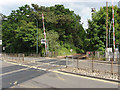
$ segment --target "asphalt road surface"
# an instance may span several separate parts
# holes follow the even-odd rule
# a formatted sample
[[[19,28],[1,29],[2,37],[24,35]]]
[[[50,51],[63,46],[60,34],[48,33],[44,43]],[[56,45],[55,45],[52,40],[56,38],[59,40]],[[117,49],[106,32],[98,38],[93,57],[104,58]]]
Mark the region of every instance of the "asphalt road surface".
[[[40,57],[34,58],[36,57],[25,57],[24,60],[27,61],[35,61],[35,63],[31,63],[31,65],[35,66],[36,65],[40,65],[41,68],[41,64],[44,64],[42,63],[46,64],[44,67],[48,67],[49,69],[51,64],[52,68],[54,64],[56,67],[59,66],[58,68],[60,68],[60,66],[65,66],[66,66],[66,60],[68,62],[68,66],[77,67],[77,59],[72,59],[74,60],[70,59],[56,59],[58,58],[52,59],[48,59]],[[110,63],[106,63],[94,62],[93,64],[93,68],[100,71],[104,71],[111,72],[111,64]],[[92,69],[92,60],[80,59],[79,60],[78,67],[81,68],[85,68]],[[114,73],[118,72],[118,65],[117,64],[113,64],[113,72],[116,72]],[[11,56],[11,59],[16,58],[14,57],[12,58]],[[16,60],[19,61],[19,58]],[[47,64],[49,65],[47,66],[46,66]]]
[[[35,59],[36,63],[39,63],[37,64],[42,63],[47,63],[51,65],[66,66],[66,60],[67,62],[67,66],[77,67],[77,63],[77,59],[72,59],[74,60],[70,59],[46,59],[42,58],[44,59]],[[111,72],[111,64],[107,63],[94,62],[93,64],[93,68],[100,71],[106,71]],[[85,68],[92,69],[92,60],[88,60],[82,59],[84,60],[80,59],[78,61],[79,62],[78,65],[79,68]],[[113,64],[113,72],[116,72],[114,73],[118,72],[118,65],[117,64]]]
[[[2,73],[0,74],[1,78],[0,78],[2,81],[2,88],[118,88],[118,83],[116,83],[108,81],[101,80],[97,79],[89,78],[81,76],[74,75],[70,74],[61,73],[56,71],[51,71],[36,69],[28,67],[17,65],[10,63],[6,63],[8,62],[1,61],[2,65],[1,70],[2,68]]]

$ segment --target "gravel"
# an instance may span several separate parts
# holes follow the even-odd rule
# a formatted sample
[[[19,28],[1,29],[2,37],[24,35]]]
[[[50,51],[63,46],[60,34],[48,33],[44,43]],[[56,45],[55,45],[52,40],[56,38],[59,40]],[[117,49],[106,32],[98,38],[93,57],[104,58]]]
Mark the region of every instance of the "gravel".
[[[101,78],[114,80],[118,80],[118,73],[113,73],[113,74],[110,72],[102,71],[94,70],[94,72],[92,72],[92,70],[88,68],[85,69],[81,68],[77,69],[79,68],[68,67],[66,68],[58,69],[61,71],[69,72],[79,74],[91,76],[97,77]]]

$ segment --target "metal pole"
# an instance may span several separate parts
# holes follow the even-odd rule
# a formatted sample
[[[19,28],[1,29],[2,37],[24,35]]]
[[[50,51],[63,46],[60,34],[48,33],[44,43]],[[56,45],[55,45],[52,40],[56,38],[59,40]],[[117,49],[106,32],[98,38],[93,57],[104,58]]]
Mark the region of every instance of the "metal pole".
[[[79,56],[77,59],[77,68],[79,71]]]
[[[114,61],[114,57],[115,47],[115,35],[114,22],[114,11],[113,0],[112,1],[112,12],[113,16],[112,21],[113,19],[113,59]]]
[[[106,0],[106,50],[108,47],[108,1]]]
[[[93,51],[92,53],[92,74],[94,71],[93,60],[94,55],[93,57]]]
[[[68,65],[68,59],[66,55],[66,69]]]
[[[36,51],[37,56],[38,54],[38,20],[36,18],[37,24],[37,42]]]
[[[113,57],[111,64],[111,73],[113,76],[113,62],[114,58]],[[114,54],[113,53],[113,55],[114,55]]]

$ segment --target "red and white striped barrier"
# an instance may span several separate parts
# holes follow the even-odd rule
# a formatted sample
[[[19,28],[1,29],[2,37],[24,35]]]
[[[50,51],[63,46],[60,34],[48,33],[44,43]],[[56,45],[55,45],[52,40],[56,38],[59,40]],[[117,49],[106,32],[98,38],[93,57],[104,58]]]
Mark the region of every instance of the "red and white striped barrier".
[[[113,0],[112,1],[112,11],[113,19],[112,17],[113,23],[113,49],[115,53],[115,34],[114,21],[114,11]]]
[[[46,38],[45,28],[44,21],[44,16],[42,12],[42,16],[43,28],[44,32],[45,44],[45,51],[47,49]]]

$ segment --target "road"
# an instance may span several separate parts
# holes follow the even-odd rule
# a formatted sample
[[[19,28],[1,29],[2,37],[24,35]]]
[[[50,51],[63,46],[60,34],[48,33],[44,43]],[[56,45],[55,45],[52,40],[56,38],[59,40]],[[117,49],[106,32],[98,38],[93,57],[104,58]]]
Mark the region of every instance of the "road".
[[[31,61],[36,62],[30,65],[34,65],[33,66],[37,64],[37,65],[41,65],[42,63],[46,64],[43,66],[46,67],[50,68],[50,66],[51,64],[53,69],[53,65],[57,66],[66,66],[66,62],[67,60],[69,64],[67,65],[70,66],[77,67],[77,59],[72,59],[74,60],[70,59],[56,59],[58,58],[52,59],[48,59],[40,57],[34,58],[36,57],[25,57],[24,60],[27,61]],[[94,62],[93,64],[93,68],[100,71],[104,71],[111,72],[111,64],[107,63]],[[80,59],[78,59],[79,61],[78,67],[81,68],[85,68],[92,69],[92,60]],[[114,73],[118,72],[118,65],[117,64],[113,64],[113,72],[116,72]],[[9,57],[9,59],[13,59],[16,57]],[[19,58],[15,58],[17,59],[18,62],[19,60]],[[61,67],[57,67],[59,68]]]
[[[106,71],[111,72],[111,64],[106,63],[94,62],[93,63],[93,69],[95,69],[101,71]],[[92,60],[79,60],[78,68],[79,67],[80,68],[87,68],[92,69]],[[114,73],[118,72],[118,65],[117,64],[113,64],[113,72],[116,72]],[[77,58],[74,62],[74,59],[73,62],[72,66],[73,66],[77,67],[77,63],[76,65],[77,61]]]
[[[34,59],[30,58],[28,58],[28,57],[24,59],[29,60],[34,60],[36,63],[37,64],[45,63],[51,65],[66,66],[66,60],[68,61],[68,65],[67,63],[68,66],[77,67],[77,59],[72,59],[74,60],[70,59],[48,59],[40,58],[41,59],[37,58],[32,58]],[[111,64],[107,63],[94,62],[93,64],[93,68],[100,71],[104,71],[111,72]],[[92,69],[92,60],[80,59],[78,59],[79,62],[78,67],[81,68],[85,68]],[[116,72],[114,73],[118,72],[118,65],[117,64],[113,64],[113,72]]]
[[[2,68],[2,74],[0,74],[1,78],[0,79],[2,79],[2,88],[118,88],[118,84],[113,82],[102,80],[90,78],[82,76],[79,76],[71,74],[61,73],[57,71],[49,71],[41,69],[37,69],[24,66],[18,65],[14,63],[9,63],[2,61],[1,60],[2,65],[1,70]]]

